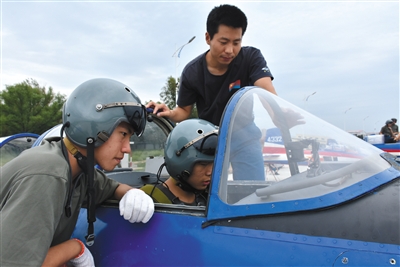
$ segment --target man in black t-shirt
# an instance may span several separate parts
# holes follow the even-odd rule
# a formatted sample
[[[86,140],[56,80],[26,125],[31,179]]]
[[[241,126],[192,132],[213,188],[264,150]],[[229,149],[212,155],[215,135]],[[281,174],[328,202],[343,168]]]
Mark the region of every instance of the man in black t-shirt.
[[[221,5],[213,9],[210,13],[207,20],[206,43],[211,47],[208,51],[202,54],[187,64],[182,73],[181,77],[177,107],[171,110],[164,104],[158,104],[154,102],[149,102],[146,107],[154,107],[154,113],[160,112],[157,115],[167,117],[176,122],[182,121],[186,119],[190,116],[193,105],[196,104],[198,111],[199,118],[209,121],[216,125],[220,125],[220,120],[224,109],[231,96],[239,89],[246,86],[257,86],[276,94],[275,88],[272,83],[273,77],[264,58],[259,50],[253,47],[241,47],[242,39],[247,27],[247,19],[245,15],[241,10],[234,6],[228,5]]]
[[[239,8],[229,5],[222,5],[214,8],[208,15],[207,22],[206,42],[210,49],[187,64],[182,72],[177,103],[177,107],[171,110],[164,104],[159,104],[152,102],[147,103],[147,108],[154,108],[154,113],[158,113],[158,116],[164,116],[176,122],[184,121],[190,116],[193,105],[196,104],[199,117],[220,126],[221,117],[226,105],[233,94],[239,89],[246,86],[257,86],[265,89],[272,93],[276,94],[272,81],[273,77],[261,52],[253,47],[241,47],[242,39],[247,27],[247,19],[245,15]],[[248,114],[250,118],[246,134],[250,138],[240,141],[244,144],[232,144],[239,149],[244,148],[248,151],[235,151],[231,155],[230,161],[234,170],[234,179],[264,180],[264,168],[262,156],[262,148],[260,144],[261,132],[252,120],[252,114]]]

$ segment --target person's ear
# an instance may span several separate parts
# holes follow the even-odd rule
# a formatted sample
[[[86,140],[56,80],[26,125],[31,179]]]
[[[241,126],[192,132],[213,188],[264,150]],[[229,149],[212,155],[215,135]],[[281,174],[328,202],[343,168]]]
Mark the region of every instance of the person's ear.
[[[209,46],[210,44],[211,39],[209,34],[207,31],[205,34],[205,35],[206,42]]]

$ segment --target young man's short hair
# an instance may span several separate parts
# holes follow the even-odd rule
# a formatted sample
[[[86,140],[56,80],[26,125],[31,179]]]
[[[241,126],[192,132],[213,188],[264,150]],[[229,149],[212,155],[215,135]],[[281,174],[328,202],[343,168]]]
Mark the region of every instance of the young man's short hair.
[[[224,25],[235,28],[242,28],[242,37],[247,29],[247,20],[246,16],[240,9],[235,6],[225,4],[213,8],[209,14],[207,20],[207,31],[210,36],[211,40],[218,31],[218,29],[221,24]]]

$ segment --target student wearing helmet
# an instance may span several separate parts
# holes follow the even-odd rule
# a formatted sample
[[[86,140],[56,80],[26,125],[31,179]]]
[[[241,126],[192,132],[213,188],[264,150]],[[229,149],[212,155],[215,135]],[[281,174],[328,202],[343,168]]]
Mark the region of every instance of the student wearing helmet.
[[[93,167],[97,164],[107,171],[111,171],[122,159],[125,153],[130,153],[130,137],[133,133],[139,136],[143,133],[146,122],[146,111],[136,94],[126,85],[110,79],[93,79],[82,84],[73,91],[64,105],[63,114],[63,127],[61,131],[61,138],[53,138],[45,141],[39,146],[27,150],[18,157],[4,165],[1,170],[0,205],[1,245],[0,266],[61,266],[67,263],[73,266],[94,266],[94,260],[88,249],[80,240],[71,238],[81,207],[87,203],[89,228],[86,240],[87,245],[94,244],[93,224],[95,220],[94,207],[107,199],[120,199],[120,214],[131,223],[138,222],[147,223],[154,213],[154,204],[151,198],[142,191],[110,179],[101,171]]]
[[[166,141],[164,152],[166,168],[171,177],[164,182],[154,185],[149,184],[140,188],[153,198],[154,202],[160,203],[177,204],[182,204],[196,206],[205,206],[208,197],[207,192],[210,183],[218,135],[218,127],[207,121],[200,119],[189,119],[178,124],[171,132]]]

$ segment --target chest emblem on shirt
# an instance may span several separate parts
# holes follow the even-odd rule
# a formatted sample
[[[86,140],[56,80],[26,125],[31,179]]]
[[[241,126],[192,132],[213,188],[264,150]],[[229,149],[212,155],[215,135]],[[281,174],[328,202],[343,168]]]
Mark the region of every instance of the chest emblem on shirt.
[[[241,85],[240,80],[238,80],[234,82],[229,85],[229,92],[233,90],[236,90],[241,88],[240,83]]]

